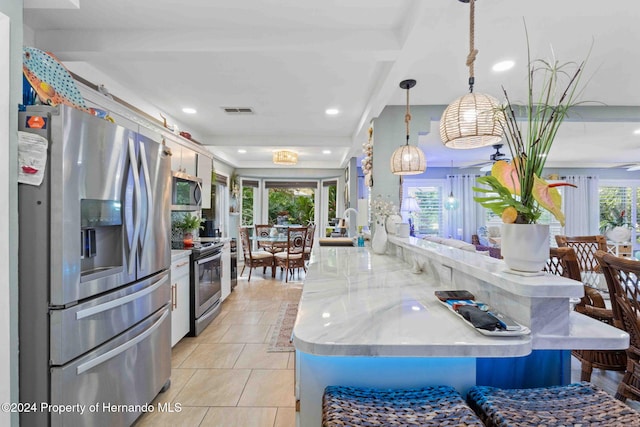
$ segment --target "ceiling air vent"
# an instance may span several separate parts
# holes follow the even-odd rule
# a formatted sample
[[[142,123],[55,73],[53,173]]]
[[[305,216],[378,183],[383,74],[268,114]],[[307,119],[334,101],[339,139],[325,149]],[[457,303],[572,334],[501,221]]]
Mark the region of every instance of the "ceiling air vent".
[[[254,111],[249,107],[222,107],[222,108],[226,114],[239,115],[243,115],[254,114]]]

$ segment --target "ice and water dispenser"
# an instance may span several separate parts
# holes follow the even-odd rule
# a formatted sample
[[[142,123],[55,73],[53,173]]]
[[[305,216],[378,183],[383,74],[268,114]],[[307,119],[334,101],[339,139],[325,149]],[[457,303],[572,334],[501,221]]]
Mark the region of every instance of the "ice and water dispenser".
[[[124,269],[122,219],[122,203],[118,200],[81,199],[81,228],[80,232],[81,250],[80,256],[81,260],[82,280],[94,279],[105,274],[113,274],[113,269]]]

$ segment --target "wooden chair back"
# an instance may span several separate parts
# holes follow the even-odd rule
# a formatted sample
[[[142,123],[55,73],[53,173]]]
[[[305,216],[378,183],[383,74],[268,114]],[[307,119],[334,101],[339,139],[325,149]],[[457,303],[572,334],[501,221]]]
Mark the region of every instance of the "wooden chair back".
[[[289,227],[287,230],[287,252],[289,256],[294,255],[303,254],[304,252],[305,245],[307,233],[307,227]]]
[[[626,331],[630,337],[630,345],[627,351],[627,367],[615,397],[623,401],[628,398],[640,401],[640,261],[618,257],[605,251],[597,251],[595,255],[600,264],[609,289],[615,326]]]
[[[247,227],[239,227],[239,233],[243,254],[245,262],[248,262],[251,258],[251,242],[248,229]]]
[[[595,253],[599,250],[607,251],[606,237],[602,235],[582,236],[573,236],[555,235],[556,241],[559,247],[572,247],[575,252],[582,272],[599,272],[599,264],[595,258]]]
[[[547,261],[544,271],[557,275],[569,278],[574,280],[581,281],[581,275],[577,257],[575,251],[570,247],[559,247],[557,248],[550,248],[550,257]]]
[[[269,237],[272,226],[268,224],[259,224],[261,225],[256,225],[254,226],[255,230],[255,236],[260,237]],[[257,247],[259,248],[270,247],[271,245],[272,244],[257,241]]]

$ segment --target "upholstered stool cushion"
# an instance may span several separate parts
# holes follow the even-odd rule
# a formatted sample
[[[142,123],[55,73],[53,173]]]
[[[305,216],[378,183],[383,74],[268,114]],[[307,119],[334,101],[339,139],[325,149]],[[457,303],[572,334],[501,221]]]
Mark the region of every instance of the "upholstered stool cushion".
[[[468,403],[480,416],[486,426],[606,426],[640,426],[640,414],[604,391],[589,383],[583,382],[562,386],[526,389],[502,389],[484,386],[476,386],[470,389],[467,398]]]
[[[466,404],[461,396],[454,388],[447,386],[428,387],[413,389],[380,389],[334,386],[330,386],[325,389],[323,400],[323,427],[350,426],[482,426],[481,421]]]

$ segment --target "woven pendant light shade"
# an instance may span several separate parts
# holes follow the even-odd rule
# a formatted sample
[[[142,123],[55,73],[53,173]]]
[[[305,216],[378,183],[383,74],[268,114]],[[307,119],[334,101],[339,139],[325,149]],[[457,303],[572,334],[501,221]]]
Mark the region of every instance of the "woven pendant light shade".
[[[416,85],[416,81],[412,79],[404,80],[400,83],[400,88],[406,90],[406,111],[405,115],[406,133],[406,144],[401,146],[395,150],[390,159],[390,168],[393,174],[398,175],[413,175],[423,173],[426,169],[426,159],[424,153],[417,147],[409,145],[410,132],[409,125],[411,118],[409,96],[409,90]]]
[[[468,93],[452,102],[445,110],[440,122],[440,136],[446,147],[458,149],[468,149],[494,145],[502,140],[503,131],[500,121],[501,114],[499,110],[499,103],[495,98],[489,95],[477,93]]]
[[[409,145],[403,145],[395,150],[390,160],[390,165],[392,173],[398,175],[411,175],[423,173],[426,169],[426,159],[422,150],[417,147]]]

